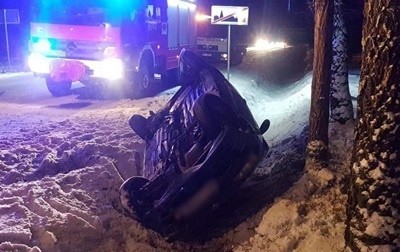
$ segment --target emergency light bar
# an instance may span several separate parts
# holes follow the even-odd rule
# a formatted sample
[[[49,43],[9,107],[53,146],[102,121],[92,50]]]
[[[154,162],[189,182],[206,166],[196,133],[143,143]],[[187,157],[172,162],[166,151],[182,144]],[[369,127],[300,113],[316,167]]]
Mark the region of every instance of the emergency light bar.
[[[192,1],[176,0],[168,0],[168,5],[171,6],[178,6],[176,5],[189,8],[190,10],[194,10],[196,7],[195,1],[194,0]]]

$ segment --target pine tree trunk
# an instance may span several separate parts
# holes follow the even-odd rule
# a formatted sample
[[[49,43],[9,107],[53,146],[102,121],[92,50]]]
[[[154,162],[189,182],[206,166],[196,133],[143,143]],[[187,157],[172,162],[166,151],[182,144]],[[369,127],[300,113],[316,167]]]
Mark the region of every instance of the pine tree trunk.
[[[332,48],[333,5],[334,6],[333,0],[315,0],[315,18],[314,41],[314,54],[313,69],[312,92],[310,118],[310,129],[308,149],[308,157],[318,162],[318,163],[326,161],[328,152],[328,135],[329,113],[329,103],[331,76]]]
[[[332,45],[333,49],[332,73],[331,94],[330,98],[331,118],[333,120],[343,124],[349,120],[354,118],[354,115],[351,97],[349,90],[348,75],[348,54],[347,33],[347,29],[344,21],[343,10],[343,0],[334,0],[334,10],[333,33],[333,41]]]
[[[353,251],[397,251],[400,247],[400,0],[367,0],[364,11],[365,17],[363,35],[363,54],[357,113],[356,139],[351,168],[351,181],[347,211],[346,231],[345,235],[346,243]]]

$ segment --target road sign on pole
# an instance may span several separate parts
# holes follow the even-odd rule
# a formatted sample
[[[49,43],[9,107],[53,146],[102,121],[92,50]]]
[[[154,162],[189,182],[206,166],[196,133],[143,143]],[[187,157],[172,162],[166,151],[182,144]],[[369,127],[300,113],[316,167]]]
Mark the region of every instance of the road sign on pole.
[[[20,22],[19,10],[15,9],[2,9],[4,10],[0,11],[0,24],[4,24],[5,36],[6,44],[7,56],[9,69],[11,68],[10,51],[9,46],[8,29],[8,25],[11,24],[19,24]]]
[[[248,25],[248,23],[249,7],[243,6],[221,6],[215,5],[211,7],[211,22],[212,24],[221,25]]]
[[[228,50],[227,55],[228,53],[227,62],[227,78],[229,81],[230,75],[230,57],[231,51],[230,53],[231,35],[231,25],[248,25],[249,7],[243,6],[223,6],[215,5],[211,7],[211,24],[218,25],[228,25]]]

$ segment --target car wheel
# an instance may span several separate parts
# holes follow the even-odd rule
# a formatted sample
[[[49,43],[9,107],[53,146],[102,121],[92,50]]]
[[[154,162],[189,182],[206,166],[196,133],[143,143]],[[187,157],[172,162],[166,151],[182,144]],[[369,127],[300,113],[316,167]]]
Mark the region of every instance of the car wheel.
[[[204,152],[204,150],[205,144],[204,144],[200,141],[198,141],[186,152],[184,156],[185,158],[186,168],[192,167],[197,162]]]
[[[49,77],[50,78],[46,78],[46,84],[49,91],[53,96],[58,97],[67,95],[71,93],[71,86],[72,82],[70,81],[63,81],[57,82],[52,79]]]
[[[184,72],[186,68],[191,68],[198,72],[199,72],[205,69],[211,69],[212,67],[208,64],[201,58],[197,56],[194,52],[187,50],[183,50],[181,53],[180,58],[180,62],[182,62],[183,69],[183,73]]]
[[[185,65],[181,58],[180,57],[178,64],[178,68],[177,75],[179,81],[182,76],[185,70]]]
[[[147,119],[144,117],[140,115],[134,115],[130,118],[129,123],[129,124],[132,129],[138,136],[144,140],[149,139],[150,136],[151,138],[151,133],[147,125]]]
[[[202,95],[198,98],[194,104],[193,108],[193,112],[195,117],[196,118],[205,134],[212,139],[216,137],[220,132],[223,126],[228,124],[231,125],[237,125],[238,120],[232,108],[223,100],[219,97],[215,95],[206,93]]]
[[[140,217],[143,211],[142,207],[142,198],[140,193],[140,189],[150,181],[143,177],[136,176],[130,178],[123,183],[120,188],[120,202],[123,207],[132,218],[136,219]]]
[[[182,50],[179,60],[178,71],[180,85],[184,86],[187,85],[201,81],[200,75],[200,71],[201,72],[206,69],[210,70],[213,68],[205,62],[205,61],[200,58],[194,53],[192,51],[186,50]]]
[[[265,119],[261,125],[260,128],[260,133],[262,134],[266,133],[270,126],[270,121],[267,119]]]

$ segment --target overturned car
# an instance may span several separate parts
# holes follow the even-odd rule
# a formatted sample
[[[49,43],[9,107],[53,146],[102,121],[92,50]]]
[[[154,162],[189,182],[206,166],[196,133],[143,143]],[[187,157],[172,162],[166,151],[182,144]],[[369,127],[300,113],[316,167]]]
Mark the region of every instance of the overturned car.
[[[269,120],[265,120],[260,127],[256,123],[245,101],[234,88],[217,69],[209,65],[191,51],[182,51],[180,58],[180,88],[163,109],[145,118],[139,115],[133,115],[129,122],[132,128],[146,143],[144,158],[143,176],[131,177],[123,183],[120,189],[120,198],[122,206],[131,217],[139,221],[145,226],[153,229],[167,236],[174,232],[172,227],[177,227],[182,223],[188,223],[203,211],[213,211],[226,196],[232,194],[253,171],[259,162],[268,151],[268,146],[262,136],[267,130],[269,126]]]

